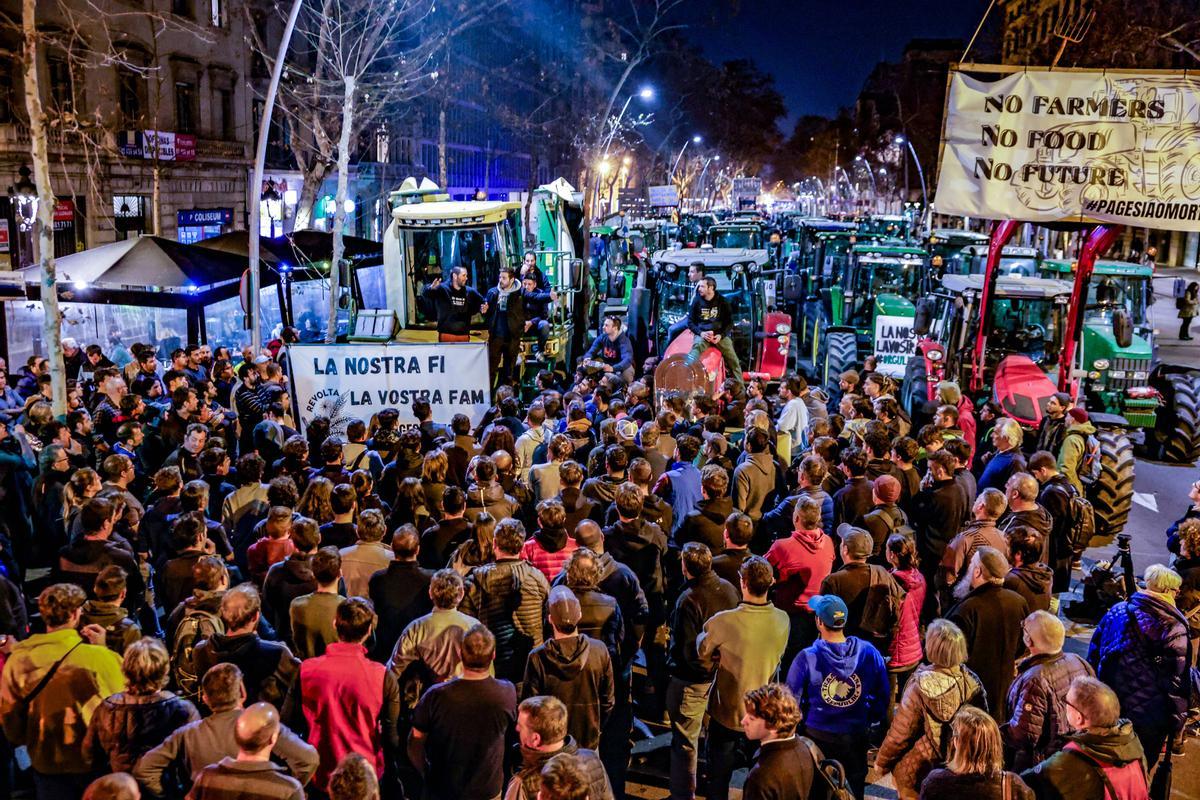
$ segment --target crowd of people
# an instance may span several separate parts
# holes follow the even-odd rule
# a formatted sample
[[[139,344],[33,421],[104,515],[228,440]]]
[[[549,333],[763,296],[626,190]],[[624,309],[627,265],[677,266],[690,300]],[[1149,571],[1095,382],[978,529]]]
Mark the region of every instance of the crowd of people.
[[[893,381],[870,367],[844,373],[833,396],[792,374],[775,387],[731,377],[716,398],[659,391],[622,361],[620,319],[605,322],[616,367],[567,381],[544,372],[529,402],[503,384],[483,420],[437,419],[428,403],[414,403],[412,428],[391,408],[335,432],[319,417],[299,430],[290,407],[285,364],[272,350],[238,355],[194,345],[170,354],[165,370],[153,348],[135,345],[122,368],[96,346],[68,351],[69,411],[54,416],[46,359],[32,358],[19,375],[0,374],[0,473],[5,529],[0,545],[0,711],[4,732],[0,795],[34,787],[38,799],[172,797],[602,800],[625,797],[633,742],[659,726],[670,733],[670,797],[728,798],[735,771],[745,768],[744,799],[824,797],[836,785],[862,799],[869,771],[892,776],[900,798],[1145,799],[1156,764],[1179,746],[1193,701],[1191,610],[1200,603],[1200,482],[1190,490],[1195,504],[1170,534],[1178,562],[1145,568],[1143,588],[1105,613],[1084,657],[1067,652],[1058,596],[1068,590],[1091,530],[1085,487],[1094,474],[1095,427],[1065,394],[1051,399],[1041,428],[1028,434],[991,403],[976,409],[953,382],[936,386],[937,400],[911,417],[897,403]],[[455,282],[438,302],[454,303]]]

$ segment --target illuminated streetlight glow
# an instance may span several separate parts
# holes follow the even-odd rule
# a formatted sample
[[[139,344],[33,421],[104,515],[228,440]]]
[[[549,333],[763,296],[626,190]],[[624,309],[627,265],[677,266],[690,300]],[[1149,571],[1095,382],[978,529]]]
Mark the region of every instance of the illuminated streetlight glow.
[[[642,100],[648,101],[654,99],[655,93],[653,87],[649,86],[644,86],[639,90],[638,95]]]
[[[607,175],[611,170],[611,164],[606,158],[597,164],[597,171],[602,175]]]
[[[703,140],[701,136],[699,135],[694,135],[691,141],[694,143],[698,144],[702,142]]]

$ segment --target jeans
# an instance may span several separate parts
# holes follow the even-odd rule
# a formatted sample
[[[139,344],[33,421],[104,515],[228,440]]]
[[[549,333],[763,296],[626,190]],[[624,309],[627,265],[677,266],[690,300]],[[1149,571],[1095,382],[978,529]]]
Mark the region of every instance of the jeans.
[[[688,327],[688,319],[686,316],[669,327],[665,343],[663,345],[663,350],[676,338]]]
[[[727,373],[726,377],[734,379],[740,386],[744,386],[742,369],[731,338],[727,335],[721,337],[716,344],[709,343],[697,335],[692,348],[686,359],[686,363],[691,364],[697,362],[708,348],[712,347],[717,349],[721,352]]]
[[[672,677],[667,689],[666,705],[672,732],[671,742],[669,787],[671,800],[694,800],[697,782],[698,743],[708,702],[711,683],[691,683]]]
[[[1192,317],[1182,317],[1181,322],[1179,336],[1180,340],[1186,340],[1191,338],[1189,329],[1192,322]]]
[[[1145,755],[1148,775],[1152,775],[1155,766],[1162,756],[1162,751],[1169,738],[1169,731],[1165,728],[1141,726],[1134,724],[1134,731],[1142,746]]]
[[[848,785],[856,798],[864,799],[866,778],[868,773],[868,733],[864,731],[860,733],[837,734],[809,729],[804,734],[816,743],[825,757],[839,761],[844,768]]]
[[[603,728],[599,749],[599,754],[609,779],[615,800],[624,800],[626,776],[632,748],[630,738],[634,716],[631,696],[632,676],[632,664],[617,670],[615,674],[615,703],[614,708]]]
[[[706,757],[708,777],[706,795],[707,800],[727,800],[729,793],[729,785],[733,772],[740,766],[748,764],[751,759],[751,746],[743,732],[730,729],[710,717],[706,740]]]
[[[546,346],[551,327],[549,322],[543,319],[534,318],[530,321],[531,325],[526,332],[527,334],[532,333],[536,335],[537,339],[537,346],[540,351],[544,351]]]

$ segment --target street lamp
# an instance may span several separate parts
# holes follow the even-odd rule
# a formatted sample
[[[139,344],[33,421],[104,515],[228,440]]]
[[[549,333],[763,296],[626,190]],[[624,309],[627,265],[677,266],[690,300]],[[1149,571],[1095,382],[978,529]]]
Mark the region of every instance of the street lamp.
[[[670,177],[673,178],[683,154],[689,144],[693,143],[700,144],[703,140],[701,136],[697,134],[685,142],[675,160],[670,173]]]
[[[627,98],[618,114],[611,124],[610,129],[606,137],[603,156],[607,157],[613,140],[620,127],[621,122],[632,100],[635,96],[646,102],[653,100],[655,96],[655,91],[652,86],[646,85]]]
[[[921,162],[910,140],[902,135],[897,135],[893,141],[899,145],[906,145],[909,153],[911,154],[917,167],[921,185],[924,210],[922,214],[922,221],[924,221],[925,215],[929,209],[926,183]]]
[[[863,165],[870,180],[873,197],[873,205],[876,211],[878,210],[878,191],[873,171],[865,157],[858,154],[855,158],[855,162]]]

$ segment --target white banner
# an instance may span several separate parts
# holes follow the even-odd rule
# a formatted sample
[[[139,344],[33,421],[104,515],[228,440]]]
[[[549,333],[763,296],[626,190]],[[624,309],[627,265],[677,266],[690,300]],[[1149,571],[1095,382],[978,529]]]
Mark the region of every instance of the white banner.
[[[429,343],[409,344],[294,345],[289,347],[290,373],[297,401],[296,413],[306,424],[318,415],[330,418],[332,432],[341,433],[353,418],[369,421],[372,415],[387,407],[399,410],[401,426],[418,424],[411,407],[415,401],[424,400],[431,404],[434,422],[448,424],[454,414],[462,413],[471,418],[473,425],[479,423],[490,404],[490,375],[485,343]]]
[[[936,201],[937,212],[976,217],[1030,221],[1092,220],[1171,230],[1200,231],[1200,76],[1167,73],[1140,75],[1082,72],[1017,72],[990,83],[955,72],[950,82]]]
[[[657,185],[655,186],[650,186],[648,192],[648,201],[650,206],[661,207],[673,207],[679,205],[679,196],[677,187],[673,185]]]
[[[914,318],[910,316],[900,316],[880,315],[876,317],[874,342],[877,371],[891,377],[903,377],[909,359],[915,351],[915,338],[912,331]]]

